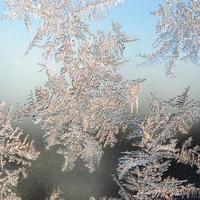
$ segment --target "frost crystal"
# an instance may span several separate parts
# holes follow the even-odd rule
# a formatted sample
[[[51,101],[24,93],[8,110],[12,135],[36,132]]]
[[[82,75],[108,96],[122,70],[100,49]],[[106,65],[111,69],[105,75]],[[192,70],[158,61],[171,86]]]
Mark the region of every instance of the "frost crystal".
[[[98,19],[104,16],[113,6],[117,6],[122,0],[67,0],[12,0],[5,0],[7,12],[5,15],[8,19],[20,19],[24,21],[28,29],[31,30],[32,24],[35,20],[40,23],[37,28],[37,32],[28,49],[26,53],[33,47],[36,46],[42,47],[44,50],[44,57],[57,53],[58,61],[62,57],[63,61],[69,59],[73,54],[73,50],[78,39],[82,40],[85,39],[86,34],[90,34],[88,28],[88,24],[86,23],[89,19],[94,18]]]
[[[72,169],[77,158],[79,157],[83,159],[90,171],[93,171],[98,163],[102,154],[102,146],[113,145],[116,143],[116,136],[122,128],[124,129],[128,124],[130,120],[130,102],[136,101],[130,93],[130,87],[134,94],[133,90],[137,91],[141,88],[142,80],[130,81],[124,81],[119,75],[115,73],[115,66],[109,65],[105,65],[96,58],[93,58],[93,54],[88,53],[87,57],[80,56],[83,66],[76,65],[72,68],[67,68],[65,72],[70,77],[75,77],[70,80],[63,74],[53,74],[50,69],[46,69],[48,80],[45,87],[40,87],[36,89],[28,104],[19,112],[19,115],[25,115],[31,112],[33,113],[33,118],[36,123],[40,123],[45,132],[44,138],[48,145],[48,148],[55,145],[59,145],[59,150],[57,151],[65,156],[65,165],[63,169],[69,168]],[[87,63],[90,58],[93,59],[92,62]],[[94,44],[96,49],[98,47]]]
[[[81,158],[85,162],[85,166],[92,172],[98,164],[103,152],[101,148],[109,145],[112,146],[116,143],[116,135],[129,124],[130,112],[138,111],[138,96],[142,87],[143,80],[134,80],[132,81],[124,80],[119,73],[119,68],[126,62],[123,58],[125,44],[134,40],[121,31],[121,26],[117,23],[112,23],[112,28],[109,32],[99,31],[95,34],[90,31],[89,26],[89,19],[98,17],[108,11],[112,5],[118,4],[120,0],[93,0],[85,1],[81,0],[73,1],[64,0],[56,1],[47,0],[27,1],[22,0],[18,1],[12,0],[7,0],[7,18],[22,18],[29,27],[34,18],[38,19],[39,24],[37,28],[37,33],[28,50],[35,46],[40,47],[43,51],[43,55],[45,60],[45,64],[41,64],[45,70],[48,80],[44,87],[38,87],[30,99],[30,103],[19,112],[21,116],[32,113],[34,117],[34,121],[40,124],[45,131],[44,137],[48,148],[58,144],[58,153],[64,154],[65,162],[63,169],[73,169],[76,159]],[[61,70],[58,74],[52,70],[50,62],[52,59],[61,66]]]
[[[34,47],[38,47],[42,50],[44,61],[41,65],[46,73],[47,81],[45,85],[36,88],[31,95],[28,103],[18,111],[18,116],[23,117],[27,115],[32,115],[34,122],[39,124],[44,131],[44,139],[48,148],[57,147],[57,152],[63,155],[65,159],[63,169],[73,169],[77,159],[81,158],[91,173],[95,170],[103,153],[103,147],[112,146],[118,141],[116,135],[124,131],[133,121],[133,111],[138,112],[138,98],[144,80],[124,80],[119,72],[120,67],[127,62],[123,57],[126,44],[135,40],[122,32],[121,27],[118,23],[112,23],[112,30],[92,32],[89,25],[91,19],[102,19],[112,7],[118,4],[122,0],[5,0],[7,10],[5,14],[8,19],[22,19],[30,31],[34,27],[36,33],[27,50],[26,54]],[[197,174],[200,172],[200,147],[192,145],[192,139],[188,138],[179,149],[177,142],[177,134],[187,134],[193,124],[200,116],[200,107],[199,102],[189,101],[188,96],[189,87],[182,94],[165,102],[153,95],[151,104],[152,114],[147,115],[144,119],[135,120],[137,128],[131,138],[141,136],[141,141],[137,145],[137,151],[125,152],[123,157],[119,159],[117,183],[119,185],[121,198],[127,200],[133,199],[138,200],[162,199],[167,200],[185,196],[189,197],[199,193],[199,189],[185,180],[178,180],[172,177],[164,178],[164,173],[168,170],[172,160],[198,168]],[[200,6],[199,0],[166,0],[154,14],[159,20],[156,30],[158,35],[155,45],[157,49],[155,53],[148,55],[139,55],[151,62],[167,61],[167,75],[175,76],[175,63],[180,58],[185,61],[199,62]],[[24,138],[19,128],[13,129],[5,103],[0,103],[0,168],[0,185],[1,199],[18,199],[13,192],[21,175],[25,176],[25,167],[31,165],[29,161],[37,158],[38,154],[33,147],[33,143]],[[59,189],[53,191],[50,200],[62,200],[61,193]],[[61,66],[60,72],[53,71],[52,65]],[[104,199],[114,199],[105,197]]]
[[[64,200],[62,197],[62,193],[60,189],[58,188],[56,189],[54,189],[51,195],[51,197],[46,199],[47,200]]]
[[[9,108],[4,102],[0,102],[0,200],[16,200],[20,199],[15,195],[14,190],[16,188],[19,178],[26,176],[26,168],[30,166],[30,161],[35,159],[39,156],[35,149],[33,145],[33,141],[30,141],[27,136],[25,136],[19,128],[13,128],[11,124],[12,123],[9,112]]]
[[[165,0],[158,10],[153,13],[158,19],[158,23],[156,27],[156,32],[158,36],[155,42],[155,47],[156,51],[153,53],[148,55],[144,54],[139,54],[147,61],[143,62],[151,65],[152,64],[158,62],[164,61],[167,69],[166,74],[171,77],[175,77],[175,67],[176,63],[179,59],[186,62],[190,61],[195,64],[199,65],[200,44],[200,0]]]
[[[168,101],[164,101],[152,95],[152,101],[151,106],[152,110],[152,114],[146,117],[144,121],[139,125],[141,130],[142,139],[139,145],[137,145],[138,151],[125,152],[123,157],[119,159],[118,172],[118,178],[116,180],[120,187],[120,193],[123,199],[136,199],[140,200],[153,199],[173,199],[176,197],[180,197],[187,196],[188,198],[199,193],[199,188],[196,188],[193,184],[188,184],[186,180],[179,180],[169,177],[163,179],[163,173],[167,171],[172,160],[193,166],[196,166],[198,169],[197,173],[199,173],[200,161],[199,152],[200,154],[200,147],[198,146],[192,147],[190,138],[183,143],[181,148],[177,148],[177,134],[187,134],[193,124],[200,116],[200,103],[188,100],[188,94],[189,88],[186,88],[182,94]]]

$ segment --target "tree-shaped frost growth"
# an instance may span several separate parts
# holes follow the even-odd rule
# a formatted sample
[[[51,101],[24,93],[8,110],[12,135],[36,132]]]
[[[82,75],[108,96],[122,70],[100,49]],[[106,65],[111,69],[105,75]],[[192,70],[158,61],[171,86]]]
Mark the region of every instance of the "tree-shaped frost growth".
[[[45,86],[39,87],[35,90],[30,99],[30,103],[19,112],[21,116],[32,113],[35,122],[40,124],[45,132],[44,136],[48,148],[58,144],[58,153],[64,154],[65,162],[63,169],[73,169],[76,159],[81,158],[84,162],[89,171],[93,171],[98,164],[102,155],[102,147],[108,146],[113,146],[117,141],[116,136],[120,131],[124,131],[130,120],[130,111],[138,111],[138,96],[141,89],[143,80],[137,80],[129,81],[123,79],[119,72],[119,68],[127,62],[123,57],[126,42],[127,43],[134,40],[121,31],[121,26],[117,23],[113,23],[110,32],[100,31],[94,34],[89,30],[89,19],[94,18],[100,19],[108,10],[114,4],[118,4],[119,0],[71,1],[64,0],[56,1],[45,0],[27,1],[19,1],[7,0],[8,17],[13,18],[22,18],[29,28],[33,19],[36,18],[39,22],[37,32],[35,37],[31,43],[29,49],[34,46],[38,46],[43,50],[43,54],[45,61],[42,65],[45,70],[48,80]],[[57,73],[50,68],[52,58],[56,63],[61,65],[61,71]]]
[[[15,128],[12,127],[12,120],[10,116],[9,106],[4,103],[0,101],[0,200],[16,200],[21,199],[16,196],[15,191],[19,179],[26,176],[26,168],[30,166],[31,160],[35,160],[38,156],[38,151],[37,153],[34,147],[33,142],[34,141],[30,141],[27,136],[24,135],[21,129],[17,127]]]
[[[152,114],[146,116],[143,122],[138,125],[141,131],[141,143],[132,145],[139,149],[131,152],[125,152],[123,157],[120,159],[117,171],[118,171],[118,178],[116,180],[120,187],[120,193],[123,199],[136,199],[140,200],[153,199],[162,199],[166,200],[171,199],[176,199],[176,197],[186,197],[190,198],[194,195],[198,195],[200,189],[191,184],[187,183],[187,180],[178,180],[172,177],[164,177],[164,173],[168,170],[172,160],[176,161],[178,163],[184,163],[197,168],[197,173],[199,173],[200,165],[200,147],[192,145],[192,139],[188,138],[179,148],[177,144],[178,143],[177,136],[179,134],[187,134],[191,127],[200,117],[200,103],[188,99],[188,94],[189,88],[186,88],[182,94],[168,101],[164,101],[153,95],[151,103]]]
[[[165,0],[160,6],[158,10],[152,13],[158,18],[158,23],[156,27],[157,40],[155,42],[155,47],[156,51],[150,55],[139,54],[147,60],[144,63],[151,65],[155,63],[159,63],[164,62],[166,66],[166,74],[170,76],[170,77],[174,77],[176,73],[175,70],[175,66],[178,60],[181,60],[185,62],[189,61],[195,64],[199,65],[200,43],[200,0]]]
[[[49,199],[48,197],[46,200],[64,200],[62,197],[62,193],[60,189],[58,188],[56,189],[54,189]]]

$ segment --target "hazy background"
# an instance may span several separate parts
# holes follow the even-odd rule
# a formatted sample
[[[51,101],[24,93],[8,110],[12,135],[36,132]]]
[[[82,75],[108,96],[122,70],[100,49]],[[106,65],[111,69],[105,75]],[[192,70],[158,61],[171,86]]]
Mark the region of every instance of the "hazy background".
[[[137,64],[141,63],[141,59],[137,57],[138,53],[148,52],[152,51],[152,44],[154,41],[156,36],[154,30],[156,23],[156,18],[149,13],[157,9],[160,1],[140,0],[125,0],[120,6],[112,10],[107,18],[102,23],[98,23],[92,28],[101,28],[105,29],[110,27],[113,19],[123,25],[123,30],[130,35],[132,35],[140,39],[139,41],[129,44],[126,50],[126,56],[130,61],[127,65],[122,68],[122,74],[126,77],[131,79],[140,78],[146,78],[147,80],[144,85],[140,100],[140,111],[144,111],[146,107],[147,97],[151,91],[152,92],[166,98],[171,97],[183,91],[183,89],[189,85],[191,86],[191,97],[197,100],[200,100],[199,86],[200,70],[198,67],[191,64],[179,63],[177,67],[177,77],[175,80],[171,80],[165,76],[164,66],[157,66],[151,67],[147,66],[137,67]],[[36,64],[41,61],[40,50],[36,49],[32,50],[28,56],[23,56],[33,35],[27,31],[23,22],[19,21],[9,22],[0,20],[0,99],[8,102],[14,105],[17,103],[23,103],[32,89],[45,81],[45,76],[43,72],[39,72],[40,66]],[[0,12],[3,12],[3,0],[0,0]]]

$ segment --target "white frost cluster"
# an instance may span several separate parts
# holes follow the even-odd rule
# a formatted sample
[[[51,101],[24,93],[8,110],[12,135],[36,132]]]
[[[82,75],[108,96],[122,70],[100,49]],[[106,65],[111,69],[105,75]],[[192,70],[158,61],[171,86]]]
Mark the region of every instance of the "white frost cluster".
[[[164,62],[166,66],[166,74],[171,77],[175,77],[176,73],[176,69],[175,67],[178,60],[181,60],[185,62],[189,61],[195,64],[200,65],[199,59],[200,53],[200,0],[164,0],[157,11],[152,13],[158,18],[158,22],[156,28],[157,39],[154,44],[156,51],[153,53],[148,55],[144,54],[140,54],[141,57],[144,57],[145,61],[144,63],[151,65],[155,63],[159,63]]]
[[[39,124],[44,131],[44,138],[47,148],[57,147],[57,152],[63,155],[65,159],[63,170],[74,168],[77,159],[81,158],[91,173],[96,169],[102,156],[104,147],[113,146],[117,141],[117,134],[125,131],[127,126],[133,122],[134,112],[138,113],[138,97],[143,85],[144,79],[130,80],[124,80],[119,72],[120,67],[127,62],[124,58],[124,51],[126,44],[135,40],[122,32],[121,27],[118,23],[113,22],[112,27],[109,31],[100,31],[92,32],[90,26],[90,19],[101,20],[113,6],[117,5],[122,0],[5,0],[6,6],[5,18],[23,20],[30,31],[34,27],[35,35],[28,48],[26,54],[35,46],[41,49],[44,60],[41,64],[47,77],[47,82],[33,91],[27,103],[17,113],[19,118],[29,115],[33,116],[33,121]],[[200,107],[199,102],[189,101],[188,96],[189,87],[182,94],[165,102],[153,95],[151,104],[152,112],[142,120],[138,117],[137,129],[130,138],[140,135],[141,141],[136,146],[138,150],[125,153],[119,161],[116,182],[120,188],[121,199],[128,200],[132,199],[137,200],[170,200],[179,197],[189,197],[199,194],[199,189],[192,184],[188,184],[187,180],[179,180],[172,177],[165,178],[164,175],[168,170],[172,160],[198,168],[197,174],[200,172],[200,147],[193,145],[192,138],[188,138],[179,149],[177,145],[177,134],[187,134],[193,124],[200,116]],[[199,65],[200,29],[200,0],[165,0],[158,10],[153,13],[159,19],[156,29],[158,36],[155,44],[156,52],[149,55],[139,55],[147,59],[147,63],[165,61],[167,66],[167,75],[175,76],[175,65],[178,60],[191,61]],[[25,167],[31,165],[29,161],[37,158],[38,154],[35,150],[33,143],[28,141],[27,137],[23,137],[21,130],[12,128],[6,105],[0,102],[0,199],[18,199],[11,189],[17,185],[19,177],[25,174]],[[50,199],[55,200],[62,199],[60,190],[54,190]],[[54,72],[52,65],[60,66],[59,72]],[[20,166],[12,169],[12,163]],[[106,197],[102,200],[114,199]]]
[[[152,101],[151,105],[152,113],[145,117],[144,121],[139,125],[141,132],[141,143],[133,145],[137,147],[138,150],[129,152],[125,152],[123,157],[119,159],[118,170],[118,177],[116,181],[120,187],[120,193],[122,199],[147,200],[157,200],[161,199],[168,200],[176,199],[178,197],[185,197],[189,198],[194,195],[199,195],[200,189],[191,184],[187,184],[187,180],[178,180],[172,177],[163,178],[164,173],[168,170],[172,160],[174,160],[178,163],[182,163],[190,165],[191,167],[196,166],[198,170],[197,173],[200,173],[200,147],[192,145],[192,140],[190,137],[183,143],[181,148],[177,148],[177,136],[180,134],[187,134],[191,127],[200,117],[200,102],[194,102],[188,99],[188,94],[189,88],[186,88],[182,94],[168,101],[164,101],[152,95]]]
[[[123,129],[124,131],[130,120],[130,110],[138,111],[138,96],[142,87],[143,80],[137,80],[129,81],[123,79],[119,72],[119,68],[126,62],[123,57],[123,53],[125,48],[125,44],[134,40],[121,31],[121,26],[117,23],[112,23],[112,29],[108,31],[99,31],[95,34],[90,31],[89,20],[91,17],[95,17],[111,8],[111,6],[119,3],[119,0],[92,0],[86,1],[80,0],[74,1],[62,0],[58,1],[46,0],[27,1],[21,0],[7,0],[7,18],[22,18],[29,28],[35,19],[38,24],[36,34],[30,45],[29,50],[36,45],[43,50],[44,63],[41,64],[45,70],[48,80],[45,86],[38,87],[31,96],[30,101],[26,106],[19,111],[19,115],[22,116],[33,113],[34,121],[40,124],[45,132],[44,138],[47,143],[47,148],[58,144],[58,153],[64,154],[65,162],[63,169],[73,169],[76,159],[81,158],[85,163],[85,165],[92,173],[98,164],[103,153],[102,148],[109,145],[112,146],[117,142],[116,135]],[[62,67],[59,74],[52,70],[52,59]]]
[[[16,196],[15,191],[19,179],[26,176],[26,168],[30,166],[31,162],[29,161],[34,160],[38,157],[38,153],[35,149],[32,141],[29,140],[28,137],[23,134],[22,130],[17,127],[15,128],[12,127],[12,121],[9,112],[9,106],[5,103],[0,101],[0,200],[20,200],[20,198]]]
[[[62,193],[60,189],[61,188],[56,188],[58,189],[54,189],[49,199],[48,197],[46,200],[64,200],[62,197]]]

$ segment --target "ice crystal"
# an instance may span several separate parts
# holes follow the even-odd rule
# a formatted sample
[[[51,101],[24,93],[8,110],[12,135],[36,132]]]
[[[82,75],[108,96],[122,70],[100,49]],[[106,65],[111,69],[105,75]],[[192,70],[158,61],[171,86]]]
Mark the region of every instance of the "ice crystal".
[[[25,106],[19,113],[19,115],[24,115],[32,113],[33,119],[35,123],[40,123],[41,127],[46,131],[44,137],[47,144],[47,148],[56,145],[60,146],[58,152],[64,155],[65,159],[65,164],[63,169],[69,168],[72,169],[77,158],[82,158],[90,171],[93,171],[100,160],[102,153],[102,146],[114,145],[116,142],[116,134],[127,126],[130,120],[130,102],[134,101],[133,96],[130,95],[130,82],[131,84],[131,90],[138,90],[138,87],[141,88],[142,80],[131,81],[131,82],[122,80],[121,77],[110,69],[108,74],[100,75],[104,73],[105,65],[96,65],[95,62],[92,66],[85,64],[86,67],[83,68],[79,71],[75,69],[70,73],[74,73],[76,77],[70,86],[69,79],[67,79],[61,74],[54,74],[49,69],[45,70],[48,76],[48,81],[45,87],[40,87],[36,89],[34,94],[30,99],[30,103]],[[94,76],[94,80],[90,78]],[[93,80],[97,83],[93,84]]]
[[[140,125],[141,134],[142,138],[140,143],[137,146],[138,150],[129,152],[125,152],[123,157],[119,159],[118,172],[118,178],[116,180],[120,187],[120,193],[123,199],[136,199],[140,200],[145,199],[173,199],[176,197],[182,197],[187,196],[188,198],[199,193],[199,188],[197,188],[193,185],[187,183],[187,180],[178,180],[171,177],[163,178],[163,173],[167,171],[170,165],[172,160],[197,167],[199,174],[200,161],[199,154],[200,150],[199,146],[192,147],[191,142],[191,138],[188,139],[183,143],[181,148],[177,148],[177,134],[187,134],[193,124],[200,116],[200,103],[191,101],[188,98],[188,94],[189,88],[186,88],[182,94],[174,98],[167,101],[164,101],[152,95],[152,101],[151,105],[152,113],[145,117],[144,121]]]
[[[62,197],[62,193],[60,189],[61,188],[56,188],[58,189],[54,189],[52,193],[50,198],[46,200],[64,200]]]
[[[148,55],[146,54],[140,54],[140,56],[144,57],[146,61],[143,63],[151,64],[163,61],[166,65],[166,74],[170,76],[170,77],[174,77],[176,73],[175,70],[175,66],[178,60],[182,60],[186,62],[190,61],[198,65],[199,65],[200,39],[200,0],[188,0],[190,1],[182,0],[165,0],[160,6],[158,10],[153,13],[158,19],[158,23],[156,27],[157,40],[155,42],[155,47],[156,51],[153,53]]]
[[[3,200],[12,200],[10,199],[16,200],[21,199],[16,196],[14,192],[18,182],[19,178],[26,176],[26,168],[30,166],[30,160],[35,160],[38,156],[38,152],[34,149],[33,141],[29,141],[28,136],[25,136],[20,128],[12,128],[12,120],[10,116],[9,106],[3,102],[0,102],[0,199]]]
[[[57,53],[57,59],[60,60],[62,56],[63,60],[62,61],[71,59],[69,58],[73,56],[73,50],[78,39],[79,40],[87,39],[85,37],[89,32],[87,23],[89,19],[94,18],[100,18],[104,16],[113,6],[117,6],[122,0],[72,0],[74,1],[66,0],[37,0],[33,1],[21,0],[5,0],[7,13],[5,14],[8,19],[20,19],[24,21],[28,29],[31,30],[32,25],[36,19],[38,23],[37,32],[28,49],[26,53],[34,46],[39,46],[43,48],[45,57]]]
[[[57,152],[63,155],[65,159],[63,170],[73,168],[77,159],[81,158],[91,173],[95,170],[103,153],[103,147],[112,146],[117,142],[117,134],[124,131],[133,120],[133,111],[138,112],[138,97],[143,85],[143,79],[133,80],[124,80],[119,72],[120,67],[126,63],[124,56],[124,50],[127,43],[134,41],[134,39],[123,33],[119,24],[113,22],[111,30],[92,32],[90,28],[90,20],[103,18],[113,6],[117,5],[122,0],[5,0],[7,10],[5,14],[8,19],[19,19],[24,20],[25,24],[29,30],[36,29],[36,33],[27,50],[26,54],[34,47],[39,47],[42,51],[44,60],[41,64],[48,79],[45,85],[36,88],[31,95],[27,104],[18,111],[18,116],[23,117],[31,114],[34,122],[39,124],[44,131],[44,139],[48,148],[57,146]],[[141,141],[137,145],[138,151],[125,152],[123,157],[119,159],[118,176],[115,180],[120,188],[119,193],[122,199],[130,200],[163,199],[172,199],[183,196],[189,197],[198,194],[199,189],[185,180],[178,180],[172,177],[163,178],[163,174],[168,170],[172,160],[198,168],[197,174],[200,172],[199,146],[192,146],[192,138],[187,139],[181,147],[177,147],[177,134],[187,134],[193,123],[200,117],[200,109],[199,102],[189,101],[188,96],[189,87],[182,94],[165,102],[152,94],[151,106],[152,113],[141,119],[135,120],[137,129],[130,138],[141,136]],[[166,0],[154,14],[159,20],[156,30],[158,35],[155,45],[157,49],[155,53],[148,55],[140,55],[152,63],[165,60],[167,65],[167,75],[175,76],[175,63],[180,58],[185,61],[191,61],[198,64],[199,58],[199,33],[200,5],[198,0]],[[0,175],[0,185],[1,199],[18,199],[13,191],[21,175],[25,176],[25,168],[30,165],[29,161],[37,158],[38,154],[35,150],[32,142],[28,141],[27,137],[23,137],[22,132],[19,128],[13,129],[6,105],[1,102],[0,107],[0,143],[1,168]],[[62,199],[60,189],[53,191],[50,200]],[[55,72],[51,66],[55,63],[61,67],[60,72]],[[104,197],[103,199],[117,199]],[[11,165],[17,165],[14,169]],[[91,200],[95,198],[91,196]]]
[[[41,64],[45,70],[48,80],[45,86],[38,87],[30,99],[30,103],[22,109],[20,115],[33,114],[35,122],[40,124],[45,131],[44,137],[48,148],[55,145],[59,146],[58,152],[64,155],[65,161],[63,169],[73,169],[76,159],[80,158],[84,160],[86,166],[90,171],[94,171],[100,160],[102,153],[102,146],[113,146],[116,142],[116,135],[127,126],[130,117],[129,110],[138,112],[138,97],[144,80],[137,80],[129,81],[123,79],[119,72],[119,68],[126,62],[123,57],[123,55],[126,43],[132,42],[134,39],[123,33],[119,24],[113,22],[111,31],[99,31],[95,34],[90,31],[89,24],[89,19],[96,17],[108,11],[112,5],[120,3],[120,0],[93,0],[85,1],[81,0],[73,1],[62,0],[58,1],[43,0],[31,1],[23,1],[7,0],[7,18],[22,18],[29,27],[35,17],[38,21],[37,32],[35,37],[31,43],[29,49],[35,46],[39,46],[43,51],[43,55],[45,60],[45,64]],[[52,59],[62,67],[60,73],[53,72],[48,61]]]

